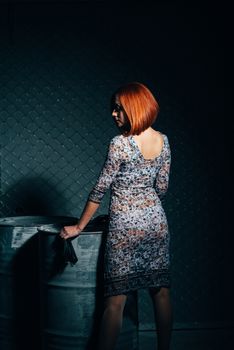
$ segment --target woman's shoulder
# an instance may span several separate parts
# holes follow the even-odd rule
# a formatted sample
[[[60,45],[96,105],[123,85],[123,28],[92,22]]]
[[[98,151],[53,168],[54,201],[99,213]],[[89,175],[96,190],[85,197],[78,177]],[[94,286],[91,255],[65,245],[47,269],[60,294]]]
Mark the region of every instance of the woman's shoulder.
[[[168,138],[167,134],[164,133],[164,132],[157,130],[157,133],[162,137],[164,141],[168,142]]]
[[[122,135],[122,134],[118,135],[117,135],[112,138],[110,142],[111,145],[119,146],[120,147],[126,144],[127,141],[127,137]]]
[[[155,134],[156,134],[162,137],[167,137],[167,135],[162,131],[158,130],[154,130]]]
[[[130,144],[128,138],[129,137],[124,136],[121,134],[122,135],[117,135],[111,139],[109,149],[113,152],[119,155],[121,158],[126,159],[128,158],[131,151]]]
[[[170,144],[167,134],[164,132],[157,130],[158,136],[159,137],[163,138],[162,139],[162,153],[165,152],[171,151],[170,150]]]

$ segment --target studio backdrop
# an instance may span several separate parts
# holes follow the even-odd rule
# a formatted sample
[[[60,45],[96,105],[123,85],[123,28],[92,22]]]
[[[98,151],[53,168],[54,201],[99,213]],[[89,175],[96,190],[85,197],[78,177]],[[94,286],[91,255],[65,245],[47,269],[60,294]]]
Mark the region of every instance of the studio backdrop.
[[[53,215],[79,217],[89,192],[94,184],[104,162],[110,139],[118,133],[111,116],[110,105],[111,94],[122,84],[131,81],[140,81],[150,88],[159,102],[160,112],[154,127],[167,135],[171,146],[172,160],[169,188],[163,204],[167,215],[171,237],[172,285],[175,318],[174,329],[200,329],[229,327],[233,322],[231,313],[227,312],[232,295],[231,288],[226,288],[231,278],[230,263],[231,250],[227,240],[230,230],[229,217],[230,201],[227,193],[230,181],[230,174],[228,130],[218,122],[222,109],[224,91],[218,76],[220,53],[215,20],[207,19],[208,9],[184,8],[169,4],[154,6],[143,2],[128,6],[116,1],[114,6],[109,6],[107,2],[82,2],[21,3],[1,4],[0,73],[1,196],[0,201],[0,217],[19,215]],[[138,308],[139,331],[155,329],[150,301],[145,292],[140,292]],[[109,194],[107,192],[97,215],[107,214]]]

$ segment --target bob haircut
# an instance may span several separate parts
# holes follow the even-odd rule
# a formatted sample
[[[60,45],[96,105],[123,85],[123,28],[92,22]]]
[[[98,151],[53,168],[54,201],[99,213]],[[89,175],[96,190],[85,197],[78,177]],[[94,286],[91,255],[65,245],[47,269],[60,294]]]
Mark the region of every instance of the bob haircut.
[[[138,82],[133,82],[122,86],[115,92],[114,96],[118,98],[121,105],[128,119],[129,123],[129,129],[123,133],[125,136],[134,135],[138,135],[152,125],[155,121],[158,115],[159,111],[159,107],[158,103],[148,88],[144,85]]]

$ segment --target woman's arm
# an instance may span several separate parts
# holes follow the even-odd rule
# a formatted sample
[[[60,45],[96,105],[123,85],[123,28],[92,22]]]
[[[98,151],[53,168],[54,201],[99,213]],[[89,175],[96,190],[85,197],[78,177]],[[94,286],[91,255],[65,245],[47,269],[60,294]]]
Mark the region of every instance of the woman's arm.
[[[158,174],[156,180],[155,186],[156,192],[161,199],[165,194],[167,191],[169,183],[169,178],[171,162],[171,152],[170,147],[167,136],[164,142],[165,142],[165,148],[163,154],[162,164]]]
[[[60,236],[65,239],[77,236],[82,232],[85,227],[89,222],[95,213],[98,208],[100,204],[101,203],[96,203],[89,200],[88,200],[86,204],[79,220],[77,224],[76,225],[68,226],[63,227],[63,228],[60,233]]]
[[[121,148],[122,144],[118,137],[116,137],[111,140],[109,147],[108,153],[103,167],[96,183],[89,195],[86,204],[79,220],[77,224],[72,226],[66,226],[60,231],[60,236],[65,239],[79,235],[82,230],[83,230],[97,210],[104,195],[117,175],[122,160],[121,153]]]

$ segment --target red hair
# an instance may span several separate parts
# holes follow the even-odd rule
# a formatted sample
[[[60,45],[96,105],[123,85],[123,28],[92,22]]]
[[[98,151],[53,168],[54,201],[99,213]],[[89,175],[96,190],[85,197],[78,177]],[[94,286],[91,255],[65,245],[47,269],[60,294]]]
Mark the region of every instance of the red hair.
[[[140,83],[136,82],[132,82],[125,85],[121,87],[116,91],[115,96],[117,96],[121,105],[125,112],[130,124],[130,129],[128,132],[124,133],[126,136],[131,135],[138,135],[152,125],[155,121],[157,117],[159,111],[159,107],[158,103],[153,95],[148,88],[144,85]]]

